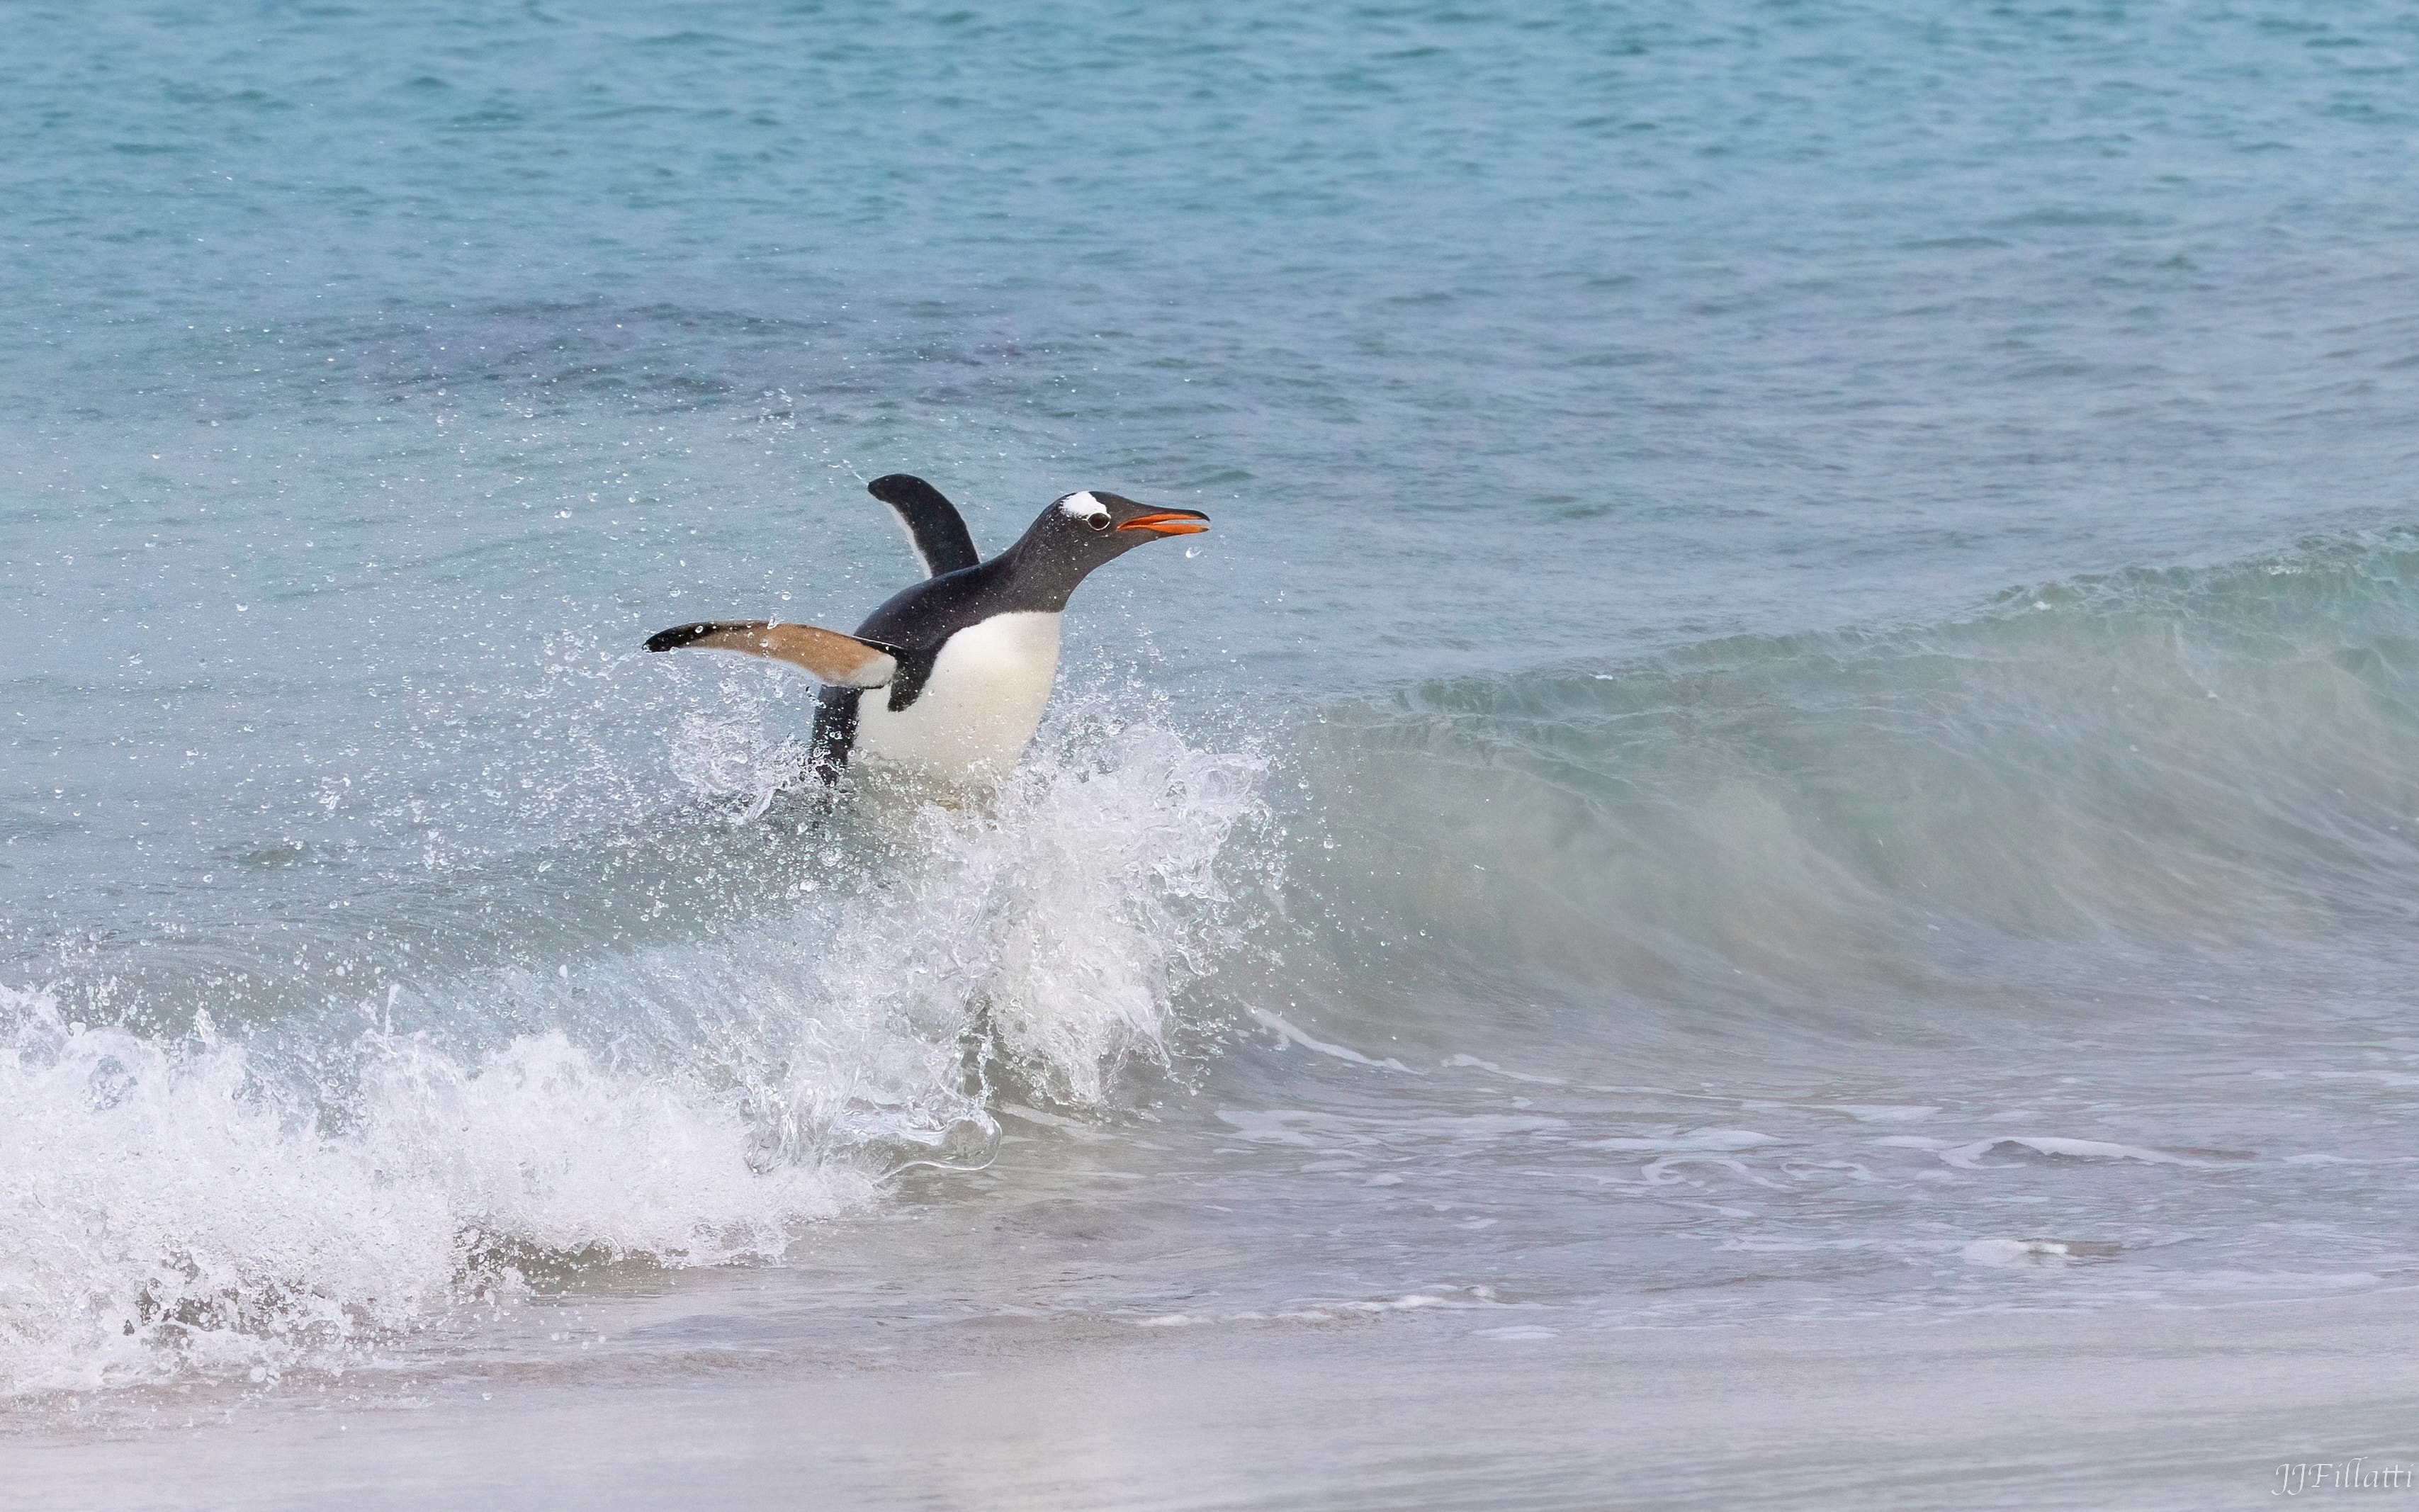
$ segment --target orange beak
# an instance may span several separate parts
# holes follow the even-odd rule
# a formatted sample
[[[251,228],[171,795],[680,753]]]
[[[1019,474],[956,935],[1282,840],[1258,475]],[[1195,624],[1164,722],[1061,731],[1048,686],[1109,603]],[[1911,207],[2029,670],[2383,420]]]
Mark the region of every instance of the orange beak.
[[[1208,528],[1208,516],[1194,511],[1171,510],[1140,516],[1117,527],[1120,531],[1146,530],[1161,535],[1177,535],[1204,532]]]

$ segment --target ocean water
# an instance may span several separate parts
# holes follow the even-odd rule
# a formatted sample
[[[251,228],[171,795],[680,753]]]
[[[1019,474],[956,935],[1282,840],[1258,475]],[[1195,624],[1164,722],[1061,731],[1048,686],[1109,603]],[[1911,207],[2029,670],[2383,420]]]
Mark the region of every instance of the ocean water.
[[[2419,1148],[2419,18],[2393,5],[882,6],[438,3],[11,8],[0,70],[0,1456],[40,1505],[451,1504],[979,1506],[2224,1505],[2269,1495],[2279,1462],[2419,1455],[2407,1422]],[[850,626],[915,569],[863,479],[901,470],[939,483],[993,550],[1077,486],[1209,512],[1213,530],[1121,560],[1077,594],[1055,706],[1024,768],[972,800],[862,784],[833,805],[796,793],[813,685],[776,667],[639,653],[662,625],[741,613]]]

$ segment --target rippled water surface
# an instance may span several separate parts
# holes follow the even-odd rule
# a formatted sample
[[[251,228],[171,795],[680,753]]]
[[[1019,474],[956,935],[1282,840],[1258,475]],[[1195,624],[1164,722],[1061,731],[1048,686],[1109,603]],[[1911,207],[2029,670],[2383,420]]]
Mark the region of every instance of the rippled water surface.
[[[0,1365],[10,1438],[78,1505],[220,1463],[186,1424],[253,1425],[300,1447],[322,1407],[564,1444],[459,1417],[472,1399],[588,1432],[674,1385],[754,1424],[769,1380],[920,1381],[971,1478],[884,1481],[908,1451],[781,1429],[854,1503],[924,1505],[1595,1505],[1626,1486],[1658,1504],[2165,1504],[2187,1438],[2247,1499],[2278,1459],[2395,1450],[2225,1428],[2260,1381],[2313,1412],[2287,1330],[2225,1335],[2209,1366],[2158,1351],[2288,1302],[2385,1338],[2419,1270],[2412,901],[2419,879],[2419,243],[2412,16],[2390,5],[1264,7],[557,6],[18,8],[0,70],[3,328],[0,340]],[[776,667],[639,654],[647,632],[699,615],[853,624],[913,572],[865,478],[900,470],[938,482],[993,550],[1077,486],[1209,512],[1213,531],[1121,560],[1075,598],[1056,702],[1026,764],[997,792],[948,802],[873,780],[833,803],[795,792],[813,686]],[[2216,1392],[2113,1481],[2100,1439],[1998,1453],[2001,1479],[1775,1478],[1734,1453],[1703,1481],[1624,1479],[1671,1448],[1564,1422],[1602,1383],[1625,1422],[1695,1402],[1766,1452],[1864,1441],[1770,1385],[1817,1359],[1881,1422],[1890,1350],[1979,1381],[2085,1314],[2112,1344],[2093,1396],[2029,1377],[2018,1397],[2112,1414]],[[1367,1389],[1436,1452],[1367,1473],[1309,1424]],[[1132,1478],[1089,1361],[1147,1361],[1158,1477]],[[980,1445],[1045,1401],[1086,1427],[1011,1463]],[[1942,1387],[1907,1410],[1916,1443],[1979,1443]],[[340,1482],[291,1467],[227,1492],[305,1505]],[[762,1501],[755,1439],[714,1463],[730,1504]],[[1228,1432],[1272,1445],[1252,1468],[1182,1468]],[[1284,1416],[1276,1427],[1167,1395],[1178,1381]]]

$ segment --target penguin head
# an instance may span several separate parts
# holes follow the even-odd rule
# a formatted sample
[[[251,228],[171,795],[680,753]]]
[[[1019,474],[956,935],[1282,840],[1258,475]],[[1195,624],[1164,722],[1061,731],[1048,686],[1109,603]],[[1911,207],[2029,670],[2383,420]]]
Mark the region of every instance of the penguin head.
[[[1154,508],[1113,493],[1085,489],[1060,498],[1045,510],[1027,532],[1026,543],[1085,574],[1138,545],[1165,536],[1198,533],[1208,530],[1208,516],[1193,510]]]

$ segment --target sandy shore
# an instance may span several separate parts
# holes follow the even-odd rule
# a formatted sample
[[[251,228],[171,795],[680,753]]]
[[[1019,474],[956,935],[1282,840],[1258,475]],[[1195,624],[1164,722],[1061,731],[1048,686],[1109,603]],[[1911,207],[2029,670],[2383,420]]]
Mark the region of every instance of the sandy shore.
[[[389,1507],[1234,1508],[1956,1507],[2210,1508],[2276,1504],[2276,1466],[2288,1461],[2419,1462],[2418,1290],[2320,1301],[2197,1309],[1703,1330],[1558,1332],[1539,1314],[1412,1312],[1328,1327],[1240,1324],[1150,1328],[1101,1320],[1005,1319],[976,1335],[893,1334],[878,1357],[830,1340],[755,1356],[729,1346],[600,1358],[587,1370],[510,1365],[399,1389],[285,1387],[177,1425],[170,1398],[142,1427],[26,1427],[1,1443],[13,1505],[42,1508]]]

